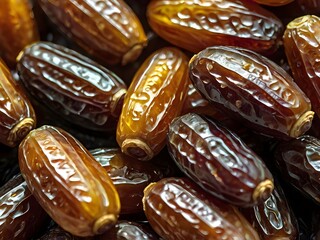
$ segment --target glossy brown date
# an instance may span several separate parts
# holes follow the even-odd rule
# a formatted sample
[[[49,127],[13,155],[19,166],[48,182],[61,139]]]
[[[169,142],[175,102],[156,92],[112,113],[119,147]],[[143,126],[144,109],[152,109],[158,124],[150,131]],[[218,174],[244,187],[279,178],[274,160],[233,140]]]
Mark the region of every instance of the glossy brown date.
[[[237,46],[250,49],[265,54],[271,54],[278,48],[281,38],[283,26],[280,20],[270,12],[264,9],[254,2],[235,0],[204,0],[200,1],[190,0],[183,1],[175,0],[170,1],[162,0],[154,0],[149,3],[147,11],[148,21],[152,29],[160,36],[172,44],[192,52],[196,53],[210,46],[219,45],[224,45]]]
[[[7,0],[1,2],[0,15],[0,55],[10,67],[14,67],[16,63],[16,58],[21,50],[26,46],[30,44],[39,40],[39,36],[36,24],[31,7],[30,1],[26,0]]]
[[[206,194],[203,190],[190,180],[185,178],[167,178],[159,181],[148,186],[145,190],[143,202],[144,204],[144,210],[151,226],[162,238],[169,240],[183,240],[187,239],[194,240],[200,239],[205,240],[209,239],[212,240],[218,239],[233,240],[258,240],[259,238],[257,234],[239,211],[235,207]]]
[[[271,6],[280,6],[288,4],[294,1],[295,0],[253,0],[256,2],[260,4]]]
[[[314,113],[311,109],[310,101],[298,86],[294,82],[290,75],[273,62],[258,54],[246,49],[229,47],[218,46],[216,47],[210,47],[200,52],[191,59],[189,71],[190,77],[196,87],[203,95],[210,102],[236,120],[242,122],[249,128],[265,135],[274,137],[287,139],[300,136],[306,132],[311,126]]]
[[[169,125],[173,118],[179,115],[182,110],[184,100],[188,90],[187,72],[188,64],[187,58],[183,52],[176,48],[170,47],[159,49],[148,57],[140,67],[136,73],[125,97],[124,103],[118,124],[116,133],[117,141],[123,152],[140,160],[149,160],[163,149],[166,143],[166,137]]]
[[[141,54],[142,50],[147,44],[147,39],[140,22],[130,7],[123,0],[104,0],[100,1],[94,0],[53,0],[49,1],[45,0],[38,0],[39,4],[49,17],[52,22],[72,40],[83,48],[87,52],[94,57],[107,64],[116,64],[120,63],[124,65],[135,60]]]
[[[320,38],[320,18],[314,15],[307,15],[295,19],[288,24],[285,32],[283,38],[286,55],[295,81],[306,94],[309,98],[312,104],[312,108],[319,117],[320,115],[320,68],[319,62],[320,58]]]
[[[66,120],[72,123],[88,129],[101,131],[114,130],[116,126],[121,110],[124,96],[126,92],[126,85],[121,79],[112,72],[98,64],[78,53],[62,46],[47,42],[38,42],[27,47],[20,55],[17,67],[20,78],[27,89],[36,99],[58,114]]]
[[[18,155],[21,172],[27,183],[30,190],[40,204],[46,211],[54,221],[67,231],[74,235],[83,237],[96,235],[104,232],[116,223],[120,209],[119,197],[113,184],[107,173],[100,164],[96,162],[92,156],[84,146],[64,130],[50,126],[43,126],[30,132],[19,146],[19,153]]]
[[[260,158],[251,149],[250,150],[238,136],[208,119],[196,114],[192,113],[178,117],[171,123],[169,128],[167,145],[172,157],[183,172],[187,175],[206,191],[217,197],[235,205],[246,207],[255,205],[267,199],[270,195],[273,189],[273,178],[270,172]]]
[[[45,227],[48,222],[49,218],[45,211],[41,207],[29,190],[26,183],[20,174],[14,177],[10,180],[3,186],[0,189],[0,239],[5,240],[11,239],[20,240],[29,240],[37,234],[41,229]]]
[[[152,182],[160,180],[167,175],[164,169],[154,164],[154,161],[148,162],[143,162],[122,153],[119,148],[97,148],[90,151],[92,155],[103,167],[108,173],[115,186],[120,198],[121,206],[121,214],[129,214],[138,213],[143,211],[142,206],[143,190]]]

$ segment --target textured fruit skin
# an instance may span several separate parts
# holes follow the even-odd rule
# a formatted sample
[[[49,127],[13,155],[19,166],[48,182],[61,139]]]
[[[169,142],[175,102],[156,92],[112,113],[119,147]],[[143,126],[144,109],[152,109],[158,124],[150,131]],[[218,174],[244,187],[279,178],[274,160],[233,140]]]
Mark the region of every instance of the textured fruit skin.
[[[45,211],[41,207],[29,190],[26,183],[21,175],[19,174],[10,179],[5,185],[0,188],[0,239],[4,240],[9,239],[25,240],[29,240],[43,228],[45,227],[48,222],[49,218]]]
[[[19,144],[22,139],[26,136],[29,131],[35,127],[36,123],[36,118],[34,110],[32,106],[21,87],[13,78],[8,68],[4,62],[0,59],[0,127],[0,143],[4,144],[11,147],[14,147]],[[23,124],[20,127],[19,124]]]
[[[279,184],[275,184],[275,188],[270,197],[262,203],[252,207],[253,208],[248,208],[242,209],[243,214],[245,215],[248,220],[256,230],[260,236],[261,240],[277,240],[281,239],[286,240],[294,240],[298,239],[298,230],[297,221],[294,215],[287,202],[286,197],[282,189]]]
[[[162,0],[154,0],[149,3],[147,11],[148,22],[154,31],[160,36],[172,44],[183,48],[194,53],[196,53],[210,46],[219,45],[225,45],[236,46],[250,49],[265,54],[271,54],[278,48],[282,35],[283,26],[280,20],[270,12],[264,9],[257,4],[249,1],[221,0],[204,0],[200,1],[190,0],[183,1],[175,0],[170,1]]]
[[[256,2],[260,4],[271,6],[280,6],[288,4],[294,1],[295,0],[253,0]]]
[[[190,180],[185,178],[165,178],[150,186],[145,190],[144,200],[144,210],[150,224],[155,231],[163,238],[169,240],[182,240],[186,239],[195,240],[199,239],[208,240],[216,240],[220,239],[233,240],[258,240],[259,238],[257,234],[239,211],[235,207],[206,194],[203,190]]]
[[[92,155],[103,167],[108,173],[116,188],[120,198],[121,206],[121,214],[129,214],[138,213],[143,211],[142,206],[143,190],[152,182],[160,180],[166,176],[164,170],[154,164],[154,161],[150,162],[143,162],[135,159],[122,153],[119,148],[98,148],[98,149],[89,150]]]
[[[124,96],[126,92],[126,86],[124,82],[112,72],[98,64],[76,52],[62,46],[47,42],[38,42],[24,49],[19,58],[17,67],[20,78],[27,89],[34,97],[66,120],[85,128],[100,131],[106,131],[115,129],[120,114]]]
[[[123,65],[134,60],[140,55],[142,48],[146,46],[147,40],[143,29],[139,20],[134,13],[124,1],[120,0],[104,0],[100,1],[96,0],[38,0],[40,5],[52,22],[56,24],[59,29],[91,55],[96,58],[107,64],[115,64],[122,63]]]
[[[201,92],[204,97],[217,107],[236,119],[243,122],[245,125],[254,130],[265,135],[287,139],[300,136],[310,128],[314,114],[311,110],[311,106],[310,101],[289,75],[277,65],[263,56],[246,49],[218,46],[216,47],[210,47],[200,52],[191,59],[189,66],[189,71],[190,77],[196,88]]]
[[[172,157],[183,172],[187,175],[206,191],[217,197],[235,205],[246,207],[255,205],[269,197],[273,188],[273,179],[272,175],[260,158],[251,149],[250,150],[238,136],[208,119],[194,113],[190,113],[176,118],[171,124],[169,129],[167,145]],[[267,180],[270,181],[270,188],[263,190],[261,197],[255,198],[254,193],[260,183]]]
[[[119,197],[113,184],[107,173],[102,167],[80,143],[68,133],[61,129],[45,125],[30,132],[19,146],[19,151],[18,155],[21,172],[27,183],[30,190],[40,204],[46,211],[54,221],[67,231],[77,236],[91,236],[104,231],[114,225],[117,219],[120,209]],[[102,226],[98,225],[99,220],[105,216],[109,216],[110,221]]]
[[[320,116],[320,67],[319,63],[320,57],[319,58],[320,50],[320,18],[313,15],[307,15],[295,19],[288,24],[283,38],[286,55],[295,81],[310,99],[313,109],[318,116]]]
[[[39,40],[39,36],[37,28],[32,11],[30,2],[27,0],[5,0],[7,1],[2,1],[0,11],[0,55],[10,67],[14,67],[16,63],[16,58],[21,50],[26,46],[30,44]]]
[[[188,64],[187,58],[180,50],[170,47],[166,47],[158,50],[147,58],[138,70],[134,77],[126,95],[118,124],[116,133],[117,141],[123,152],[141,160],[149,160],[155,155],[159,153],[166,143],[166,137],[170,122],[182,112],[183,103],[188,90],[187,72]]]
[[[304,135],[296,139],[294,139],[288,142],[283,142],[277,145],[274,155],[276,163],[283,177],[292,185],[306,196],[312,199],[319,204],[320,202],[320,196],[319,192],[320,188],[320,172],[319,168],[318,163],[320,148],[320,140],[314,137],[308,135]]]

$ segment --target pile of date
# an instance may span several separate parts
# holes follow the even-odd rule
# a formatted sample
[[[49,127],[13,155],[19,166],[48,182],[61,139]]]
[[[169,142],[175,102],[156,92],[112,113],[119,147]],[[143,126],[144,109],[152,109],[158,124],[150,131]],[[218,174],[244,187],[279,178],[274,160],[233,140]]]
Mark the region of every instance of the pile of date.
[[[1,0],[0,8],[0,240],[81,240],[156,240],[320,240],[320,0],[46,0]]]

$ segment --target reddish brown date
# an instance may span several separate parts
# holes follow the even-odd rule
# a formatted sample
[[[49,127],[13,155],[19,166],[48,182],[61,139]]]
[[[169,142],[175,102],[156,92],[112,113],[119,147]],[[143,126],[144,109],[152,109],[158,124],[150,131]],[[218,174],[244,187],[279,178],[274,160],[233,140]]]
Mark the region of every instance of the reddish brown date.
[[[45,227],[48,222],[49,218],[45,211],[41,207],[29,190],[26,183],[20,174],[14,177],[1,187],[0,192],[0,239],[4,240],[8,239],[23,240],[29,240],[37,234],[41,229]]]
[[[140,55],[142,50],[147,45],[147,39],[140,22],[132,10],[123,0],[103,0],[99,1],[95,0],[53,0],[49,1],[45,0],[38,0],[39,4],[49,17],[51,21],[55,23],[59,29],[63,32],[72,40],[79,45],[91,55],[105,63],[110,64],[116,64],[120,63],[124,65],[135,60]]]
[[[47,42],[38,42],[26,48],[19,57],[17,67],[20,78],[27,89],[34,97],[66,120],[85,128],[101,131],[111,130],[115,129],[121,110],[126,89],[124,82],[112,72],[94,62],[78,53],[62,46]]]
[[[277,145],[277,147],[274,153],[275,158],[278,168],[281,172],[282,176],[292,185],[302,193],[306,196],[314,200],[315,202],[320,203],[320,171],[318,165],[318,160],[320,157],[320,140],[311,136],[305,135],[287,142],[283,142]]]
[[[54,221],[58,224],[65,230],[77,236],[91,236],[103,233],[116,223],[120,209],[119,196],[112,182],[107,173],[103,168],[92,156],[85,147],[68,133],[61,129],[49,126],[43,126],[30,132],[19,146],[19,153],[18,155],[21,172],[26,181],[29,188],[33,195]]]
[[[200,239],[205,240],[225,239],[226,240],[258,240],[259,238],[257,234],[250,225],[236,208],[224,202],[210,196],[189,179],[183,178],[167,178],[159,181],[148,186],[145,191],[143,200],[145,213],[153,229],[163,238],[169,240],[186,240],[184,239],[196,240]]]
[[[256,2],[260,4],[271,6],[280,6],[288,4],[291,2],[295,1],[293,0],[253,0]]]
[[[258,54],[246,49],[219,46],[208,48],[195,55],[190,62],[190,77],[196,87],[203,95],[208,100],[217,107],[225,112],[235,119],[243,122],[245,125],[259,133],[270,136],[287,139],[291,137],[295,138],[303,134],[310,128],[314,113],[311,109],[310,101],[298,86],[294,82],[290,75],[273,62]]]
[[[278,48],[282,35],[283,26],[280,20],[270,12],[264,9],[254,2],[237,0],[201,0],[203,1],[189,0],[184,1],[176,0],[167,1],[165,0],[154,0],[149,3],[147,11],[148,21],[153,30],[160,36],[172,44],[183,48],[192,52],[196,53],[210,46],[219,45],[227,45],[243,47],[265,54],[271,54]]]
[[[318,15],[320,12],[320,0],[297,0],[298,3],[302,11],[306,14],[314,14]]]
[[[183,172],[185,173],[206,191],[217,197],[236,205],[246,207],[255,205],[260,202],[266,200],[270,195],[273,189],[273,177],[261,159],[250,149],[245,144],[238,136],[224,128],[205,118],[193,113],[184,115],[175,119],[171,124],[169,129],[167,145],[172,157]]]
[[[285,32],[283,38],[286,55],[295,81],[311,100],[312,108],[319,117],[320,113],[320,67],[319,63],[320,59],[320,18],[313,15],[307,15],[295,19],[288,24]]]

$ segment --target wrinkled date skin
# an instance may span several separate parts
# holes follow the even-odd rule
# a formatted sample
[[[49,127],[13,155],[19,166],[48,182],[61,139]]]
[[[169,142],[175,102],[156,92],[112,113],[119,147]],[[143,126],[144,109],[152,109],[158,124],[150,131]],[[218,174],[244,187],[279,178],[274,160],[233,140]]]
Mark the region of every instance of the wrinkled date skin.
[[[62,46],[47,42],[39,42],[27,47],[21,54],[17,66],[18,72],[21,79],[26,88],[36,99],[44,104],[67,121],[85,128],[98,131],[106,131],[115,129],[121,110],[126,89],[125,83],[112,72],[94,62],[78,53]]]
[[[16,63],[16,58],[21,50],[26,46],[30,44],[39,40],[39,36],[30,3],[28,0],[7,0],[1,2],[0,15],[0,55],[10,67],[14,67]]]
[[[152,182],[162,179],[167,174],[159,167],[155,166],[154,162],[143,162],[135,159],[122,153],[119,148],[97,148],[90,151],[92,155],[104,168],[107,171],[115,186],[119,195],[121,204],[121,214],[129,214],[138,213],[143,211],[142,206],[143,190]]]
[[[22,139],[28,134],[28,132],[34,128],[36,124],[36,118],[34,110],[32,106],[21,87],[13,78],[8,68],[2,60],[0,60],[0,134],[0,143],[4,144],[11,147],[14,147],[19,144]]]
[[[274,153],[275,159],[278,167],[281,172],[283,177],[292,185],[306,196],[312,199],[319,204],[320,202],[320,173],[318,161],[320,157],[320,140],[309,135],[305,135],[298,138],[299,139],[294,139],[288,142],[283,142],[278,145]]]
[[[253,0],[256,2],[260,4],[271,6],[280,6],[288,4],[294,1],[295,0]]]
[[[32,195],[28,188],[26,183],[20,174],[14,177],[1,187],[0,192],[0,239],[4,240],[9,239],[26,240],[30,240],[34,235],[38,233],[40,229],[44,228],[49,221],[49,217],[36,200]]]
[[[187,58],[178,48],[167,47],[158,50],[148,57],[138,70],[134,77],[126,95],[117,128],[116,138],[121,150],[125,153],[140,160],[149,160],[163,149],[166,143],[166,137],[170,122],[182,112],[183,103],[188,90],[187,72],[188,64]]]
[[[248,220],[257,231],[261,239],[266,240],[277,240],[281,239],[286,240],[294,240],[298,239],[297,221],[294,215],[287,202],[286,197],[279,184],[275,184],[275,188],[270,197],[262,203],[259,204],[250,208],[242,209],[243,214],[245,215]]]
[[[258,240],[259,238],[257,234],[239,211],[234,207],[220,200],[208,195],[194,183],[190,180],[185,178],[166,178],[148,186],[145,191],[143,200],[145,213],[152,228],[163,238],[169,240],[183,240],[187,239],[194,240],[214,240],[218,239],[233,240]]]
[[[143,29],[139,20],[129,6],[122,0],[53,0],[49,1],[45,0],[38,0],[41,7],[49,17],[51,21],[55,23],[59,29],[63,32],[72,40],[94,57],[107,64],[116,64],[120,63],[124,65],[135,60],[140,54],[142,50],[147,44],[147,39]]]
[[[270,172],[260,158],[250,149],[241,140],[238,136],[209,120],[194,113],[190,113],[177,118],[172,122],[169,129],[167,145],[172,157],[183,172],[185,173],[206,191],[221,199],[238,206],[246,207],[255,205],[259,202],[266,200],[270,195],[273,189],[273,178]]]
[[[225,45],[236,46],[246,48],[265,54],[271,54],[278,48],[282,35],[283,26],[280,20],[270,12],[264,9],[254,2],[246,1],[224,0],[204,0],[200,1],[190,0],[183,1],[177,0],[168,1],[164,0],[154,0],[149,3],[147,11],[148,21],[153,30],[160,36],[172,44],[183,48],[194,53],[196,53],[210,46],[219,45]]]
[[[320,67],[319,63],[320,59],[320,18],[313,15],[307,15],[295,19],[288,24],[283,38],[286,55],[295,81],[310,99],[313,109],[319,118],[320,115]]]
[[[107,173],[103,168],[79,142],[64,130],[50,126],[45,125],[30,132],[19,146],[19,153],[18,155],[21,172],[27,183],[30,190],[40,204],[46,211],[54,221],[67,231],[74,235],[83,237],[96,235],[104,232],[116,223],[120,209],[119,197],[113,184]]]
[[[310,101],[289,75],[277,65],[263,56],[246,49],[219,46],[207,48],[193,57],[190,62],[190,77],[196,87],[203,95],[208,100],[217,107],[235,119],[241,121],[249,128],[265,135],[279,138],[288,139],[300,136],[306,132],[311,126],[314,113],[311,109]]]

